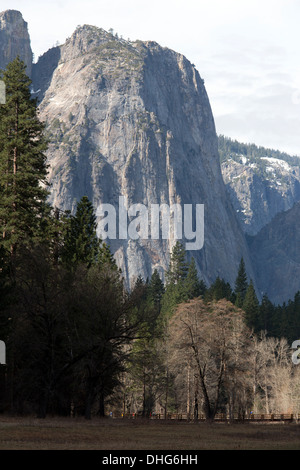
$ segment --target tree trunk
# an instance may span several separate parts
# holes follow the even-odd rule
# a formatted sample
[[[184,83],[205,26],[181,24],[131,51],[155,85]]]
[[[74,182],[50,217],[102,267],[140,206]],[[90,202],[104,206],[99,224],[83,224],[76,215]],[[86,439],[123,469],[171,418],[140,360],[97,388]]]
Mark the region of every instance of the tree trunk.
[[[199,393],[198,386],[198,377],[199,376],[195,375],[195,395],[194,412],[194,420],[197,421],[198,421],[199,412],[198,401],[198,391]]]
[[[91,392],[89,392],[87,398],[86,397],[85,412],[85,419],[87,420],[91,420],[91,414],[93,402],[93,397]]]
[[[99,399],[99,413],[100,417],[105,417],[105,407],[104,400],[105,398],[103,393],[101,391]]]
[[[41,393],[39,401],[39,405],[37,417],[40,419],[45,419],[47,414],[48,407],[49,401],[49,393],[46,391],[45,391]]]
[[[87,393],[85,407],[85,419],[89,420],[91,419],[92,409],[95,399],[96,395],[95,390],[95,386],[94,381],[92,377],[89,377],[88,380],[87,389]]]
[[[187,405],[186,410],[187,408],[187,415],[189,419],[190,411],[190,365],[188,362],[187,371]]]

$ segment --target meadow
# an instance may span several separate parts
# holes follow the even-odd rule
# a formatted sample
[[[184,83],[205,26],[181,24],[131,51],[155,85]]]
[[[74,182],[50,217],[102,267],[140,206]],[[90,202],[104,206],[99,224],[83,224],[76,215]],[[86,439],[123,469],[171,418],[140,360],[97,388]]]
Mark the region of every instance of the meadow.
[[[79,418],[48,418],[41,420],[29,417],[23,418],[1,416],[0,421],[0,450],[125,450],[173,450],[192,450],[300,450],[300,424],[292,423],[287,424],[279,423],[237,423],[233,424],[223,423],[208,424],[201,422],[196,423],[190,422],[158,421],[105,419],[95,418],[89,421]]]

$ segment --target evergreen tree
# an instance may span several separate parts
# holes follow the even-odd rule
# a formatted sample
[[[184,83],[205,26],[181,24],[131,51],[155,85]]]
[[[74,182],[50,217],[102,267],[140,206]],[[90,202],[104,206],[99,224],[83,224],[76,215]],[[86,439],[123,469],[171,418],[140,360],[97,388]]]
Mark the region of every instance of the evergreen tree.
[[[211,300],[220,301],[218,300],[225,299],[231,302],[232,296],[232,290],[230,284],[228,283],[223,279],[222,279],[218,276],[213,284],[212,284],[207,293],[207,297]]]
[[[13,287],[10,281],[10,264],[9,255],[4,249],[0,244],[0,340],[6,340],[7,334],[7,329],[9,322],[9,315],[6,310],[8,306],[12,301]]]
[[[188,271],[188,264],[186,258],[186,252],[181,242],[177,241],[173,248],[171,253],[169,269],[166,273],[166,287],[162,302],[162,312],[164,316],[171,315],[178,304],[189,299],[188,298],[185,283]]]
[[[103,242],[102,243],[99,239],[99,244],[100,246],[98,251],[97,262],[101,264],[103,267],[105,266],[114,271],[118,271],[119,274],[121,274],[121,269],[118,268],[116,261],[109,247],[110,246]]]
[[[267,294],[264,294],[262,300],[260,307],[260,313],[259,318],[260,316],[259,325],[260,329],[266,332],[269,336],[273,334],[272,329],[273,331],[273,322],[274,310],[274,306],[267,296]]]
[[[134,289],[143,289],[146,293],[146,287],[143,277],[140,275],[139,274],[135,282]],[[146,296],[147,295],[144,295],[144,299]]]
[[[166,273],[166,284],[176,284],[185,279],[187,275],[188,269],[188,264],[186,258],[186,252],[181,242],[177,241],[173,248],[171,253],[170,264],[168,271]]]
[[[279,306],[275,309],[276,313],[276,319],[274,323],[278,327],[274,329],[278,337],[283,337],[287,339],[290,344],[296,339],[300,339],[300,292],[297,292],[294,297],[294,301],[290,299],[287,303],[284,303],[281,307]]]
[[[293,310],[294,324],[295,330],[294,328],[293,336],[300,339],[300,291],[299,291],[295,294],[294,301],[294,306]]]
[[[0,313],[2,308],[5,304],[6,295],[9,289],[9,280],[10,276],[9,261],[9,257],[3,246],[0,245]]]
[[[134,342],[129,363],[129,371],[131,379],[133,383],[133,387],[137,392],[137,394],[141,401],[142,416],[149,417],[154,408],[158,393],[161,395],[164,382],[164,371],[163,356],[161,353],[161,348],[157,339],[146,328],[140,331],[141,338]]]
[[[207,289],[207,287],[205,281],[201,279],[199,282],[199,295],[204,297],[206,293]]]
[[[162,298],[165,290],[164,285],[161,279],[157,270],[158,269],[155,269],[151,277],[149,285],[149,297],[150,299],[153,303],[158,315],[160,315]]]
[[[192,299],[200,296],[202,291],[199,279],[195,261],[194,257],[193,256],[189,264],[188,269],[187,275],[185,281],[185,288],[189,299]]]
[[[243,309],[246,314],[246,322],[248,326],[254,328],[254,332],[258,332],[260,328],[260,322],[259,313],[260,315],[259,307],[259,303],[252,280],[250,280],[250,283],[246,293],[245,298],[243,304]]]
[[[77,204],[76,212],[75,216],[71,216],[70,220],[69,231],[66,238],[63,258],[66,263],[75,266],[80,263],[85,263],[88,267],[97,262],[99,258],[101,241],[98,239],[96,231],[97,227],[96,218],[93,206],[87,196],[83,196],[81,200]],[[103,254],[108,254],[106,245],[103,250]]]
[[[40,238],[42,234],[42,224],[48,209],[46,202],[47,194],[46,184],[47,168],[45,152],[47,145],[44,135],[44,125],[39,121],[37,109],[37,101],[31,98],[30,87],[31,81],[26,74],[26,68],[23,62],[18,57],[10,63],[0,77],[6,85],[6,104],[0,106],[0,224],[1,244],[13,254],[16,250],[17,246],[30,240],[35,240]]]
[[[247,277],[244,260],[242,257],[239,266],[238,273],[235,284],[236,306],[240,308],[242,308],[248,287]]]

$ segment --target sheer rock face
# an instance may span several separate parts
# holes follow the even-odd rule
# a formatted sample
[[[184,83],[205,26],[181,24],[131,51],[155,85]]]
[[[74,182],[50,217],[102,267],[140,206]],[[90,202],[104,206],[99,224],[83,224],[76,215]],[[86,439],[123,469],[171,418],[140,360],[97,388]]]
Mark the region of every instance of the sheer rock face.
[[[300,201],[289,210],[276,215],[273,220],[262,229],[255,237],[251,237],[249,241],[250,248],[255,267],[257,283],[260,293],[267,293],[270,299],[276,304],[280,304],[294,298],[294,296],[299,289],[300,265],[300,229],[299,225],[300,215]]]
[[[61,50],[59,46],[54,47],[40,57],[37,64],[33,64],[32,69],[32,80],[34,85],[32,91],[33,98],[38,96],[40,102],[42,101],[46,91],[50,85],[53,73],[58,65],[60,58]]]
[[[298,166],[292,166],[283,160],[272,158],[262,158],[259,163],[260,167],[255,163],[251,163],[246,157],[242,157],[240,162],[229,159],[222,163],[221,168],[225,183],[230,196],[231,201],[235,209],[245,232],[250,235],[255,235],[279,213],[291,209],[294,204],[300,200],[300,170]]]
[[[120,40],[101,29],[83,25],[60,47],[59,60],[55,69],[50,64],[48,77],[46,64],[53,59],[53,51],[48,51],[36,66],[35,76],[41,77],[38,88],[46,89],[40,107],[41,119],[46,121],[50,140],[49,152],[51,191],[50,202],[59,208],[74,211],[77,201],[86,194],[97,209],[100,203],[112,203],[118,212],[120,196],[125,196],[129,206],[140,202],[150,209],[151,204],[194,204],[205,204],[205,241],[203,250],[188,252],[195,257],[201,278],[209,283],[219,276],[234,284],[240,258],[244,257],[249,275],[254,278],[247,246],[235,212],[230,203],[221,174],[214,121],[203,81],[196,70],[184,56],[151,42],[129,42]],[[149,231],[149,240],[110,240],[110,245],[128,283],[141,274],[146,280],[156,267],[160,272],[167,268],[173,240],[153,240]]]
[[[31,76],[32,64],[33,58],[27,24],[24,20],[21,13],[19,11],[11,10],[7,10],[0,13],[0,69],[5,69],[8,63],[15,59],[19,54],[21,61],[22,59],[27,67],[26,71],[28,76]]]

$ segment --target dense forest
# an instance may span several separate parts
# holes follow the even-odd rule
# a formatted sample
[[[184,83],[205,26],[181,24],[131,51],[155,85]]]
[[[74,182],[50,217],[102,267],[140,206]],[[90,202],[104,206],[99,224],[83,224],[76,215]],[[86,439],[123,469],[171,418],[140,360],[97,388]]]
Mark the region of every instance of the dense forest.
[[[261,159],[266,157],[269,158],[273,158],[285,161],[292,166],[300,166],[300,157],[296,156],[292,156],[284,152],[272,149],[268,149],[260,146],[259,147],[254,144],[245,143],[241,143],[237,141],[219,134],[218,139],[218,147],[221,163],[231,158],[236,161],[240,161],[241,157],[243,156],[249,159],[250,163],[254,163],[264,165],[265,163]]]
[[[208,287],[198,274],[193,257],[189,261],[181,241],[175,244],[170,255],[170,263],[163,282],[156,270],[149,279],[137,278],[129,293],[125,288],[123,279],[108,245],[97,238],[95,212],[92,204],[84,194],[73,215],[51,207],[47,202],[48,196],[45,128],[38,118],[37,102],[30,97],[30,81],[25,72],[24,65],[18,58],[8,65],[1,78],[5,82],[7,94],[6,105],[0,106],[0,337],[7,349],[7,365],[0,365],[0,411],[18,414],[35,414],[41,418],[51,415],[80,415],[89,419],[94,415],[138,413],[146,417],[154,413],[185,412],[195,417],[202,412],[209,421],[220,411],[244,416],[251,411],[278,412],[300,412],[299,368],[291,361],[291,343],[300,338],[300,291],[289,303],[279,306],[273,305],[266,295],[259,302],[251,279],[247,278],[244,262],[241,258],[234,287],[219,277]]]

